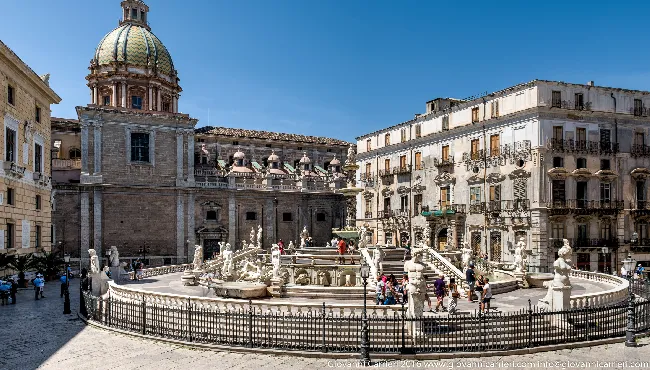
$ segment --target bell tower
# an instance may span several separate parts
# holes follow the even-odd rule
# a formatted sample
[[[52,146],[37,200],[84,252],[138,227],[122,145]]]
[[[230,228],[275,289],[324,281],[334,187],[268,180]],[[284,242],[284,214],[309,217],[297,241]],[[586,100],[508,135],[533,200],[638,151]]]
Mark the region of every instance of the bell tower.
[[[147,21],[148,17],[149,7],[141,0],[125,0],[121,2],[121,6],[123,10],[123,17],[119,24],[122,25],[126,23],[142,26],[143,27],[150,31],[150,28]]]

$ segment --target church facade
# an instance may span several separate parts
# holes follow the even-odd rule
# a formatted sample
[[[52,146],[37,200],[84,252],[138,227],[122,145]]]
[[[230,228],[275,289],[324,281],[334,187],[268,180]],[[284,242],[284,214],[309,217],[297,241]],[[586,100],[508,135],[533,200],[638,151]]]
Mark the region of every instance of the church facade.
[[[336,191],[345,181],[337,181],[340,165],[350,144],[336,139],[247,130],[209,127],[196,129],[197,120],[178,111],[178,102],[182,89],[169,52],[152,32],[147,20],[149,9],[141,0],[126,0],[121,3],[123,18],[118,27],[102,39],[91,61],[87,78],[92,104],[77,107],[77,119],[52,119],[52,145],[58,149],[58,158],[53,159],[54,200],[54,241],[76,256],[86,257],[88,248],[94,248],[102,258],[112,245],[119,246],[121,256],[145,259],[150,264],[185,263],[195,244],[202,244],[207,258],[218,251],[218,242],[225,241],[240,249],[242,240],[248,240],[251,228],[262,226],[264,246],[281,239],[296,240],[304,226],[317,241],[330,240],[332,228],[342,227],[345,211],[344,198]]]

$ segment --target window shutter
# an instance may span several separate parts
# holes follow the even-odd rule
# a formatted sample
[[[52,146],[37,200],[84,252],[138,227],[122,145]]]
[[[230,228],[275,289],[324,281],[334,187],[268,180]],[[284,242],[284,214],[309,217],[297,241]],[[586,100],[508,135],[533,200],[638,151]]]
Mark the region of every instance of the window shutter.
[[[526,195],[526,180],[524,179],[516,179],[514,185],[514,198],[515,200],[520,199],[522,200],[527,198]]]

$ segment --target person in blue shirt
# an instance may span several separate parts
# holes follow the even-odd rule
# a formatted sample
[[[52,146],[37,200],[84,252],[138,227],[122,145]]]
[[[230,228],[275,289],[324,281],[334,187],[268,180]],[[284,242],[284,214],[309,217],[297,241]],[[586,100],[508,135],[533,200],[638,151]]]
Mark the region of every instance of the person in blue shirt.
[[[43,275],[39,273],[33,281],[33,283],[35,291],[35,299],[37,300],[39,299],[39,295],[40,293],[40,298],[45,298],[43,294],[44,284],[44,280]]]
[[[60,297],[63,297],[66,292],[68,288],[68,279],[67,275],[63,275],[60,279],[61,285],[60,293]]]
[[[640,264],[638,264],[636,271],[637,278],[639,279],[643,279],[644,267]]]

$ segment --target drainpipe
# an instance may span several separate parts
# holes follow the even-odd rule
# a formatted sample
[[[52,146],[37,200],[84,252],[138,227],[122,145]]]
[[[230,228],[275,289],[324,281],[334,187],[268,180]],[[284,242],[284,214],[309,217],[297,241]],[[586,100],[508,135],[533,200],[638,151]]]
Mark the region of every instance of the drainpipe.
[[[487,161],[488,163],[487,155],[484,155],[483,159],[484,163],[484,169],[483,173],[484,181],[484,196],[485,194],[484,202],[487,207],[489,196],[489,189],[487,183]],[[488,226],[487,228],[488,221],[487,214],[486,210],[483,210],[484,220],[484,225],[485,247],[486,245],[485,253],[491,261],[492,257],[489,253],[489,245]],[[486,103],[486,99],[482,97],[483,103],[483,112],[484,114],[482,122],[483,139],[484,147],[484,153],[486,153],[487,147],[486,130],[485,123]]]
[[[618,126],[616,114],[617,112],[617,100],[613,93],[613,91],[610,95],[613,100],[614,107],[613,114],[614,112],[615,134],[615,144],[618,145]],[[618,262],[618,248],[615,254],[615,265],[614,270],[618,272],[617,260]],[[616,159],[616,155],[614,158],[616,172],[618,173],[619,169],[618,166],[618,162]],[[617,193],[621,193],[618,190],[617,188]],[[617,150],[613,152],[617,154]],[[622,183],[621,186],[622,188]]]

